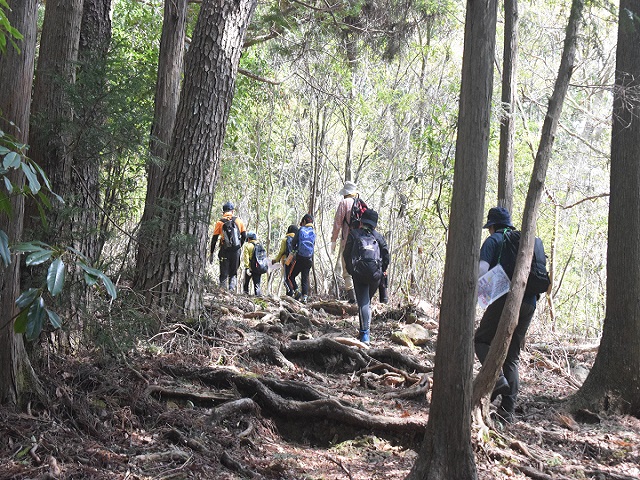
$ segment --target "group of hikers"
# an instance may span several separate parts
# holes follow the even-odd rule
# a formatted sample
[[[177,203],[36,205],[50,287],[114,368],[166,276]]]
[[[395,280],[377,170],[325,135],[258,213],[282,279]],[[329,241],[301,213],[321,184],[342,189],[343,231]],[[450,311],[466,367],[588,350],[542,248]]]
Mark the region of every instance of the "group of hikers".
[[[309,295],[309,274],[312,267],[316,236],[313,216],[307,212],[298,225],[290,225],[281,241],[279,253],[270,260],[254,232],[247,232],[243,221],[234,214],[234,205],[228,201],[222,206],[223,216],[215,223],[211,247],[211,263],[216,247],[219,242],[220,286],[235,291],[237,274],[241,261],[244,272],[244,292],[249,294],[249,286],[252,281],[255,295],[261,295],[261,276],[268,271],[270,264],[282,263],[284,283],[287,295],[306,303]],[[366,205],[360,198],[357,185],[348,180],[339,192],[342,196],[335,213],[331,238],[331,253],[339,244],[340,272],[344,280],[347,300],[358,305],[359,327],[358,339],[368,345],[370,341],[371,300],[379,290],[381,303],[387,303],[387,271],[390,260],[388,246],[383,236],[377,231],[378,213]],[[491,397],[492,401],[501,397],[497,413],[505,422],[512,422],[519,388],[518,364],[521,346],[536,308],[536,300],[549,284],[546,269],[546,256],[540,239],[536,238],[532,267],[513,336],[499,377]],[[499,265],[511,280],[518,248],[519,234],[512,224],[510,214],[504,207],[490,208],[485,227],[490,235],[483,243],[480,253],[479,277]],[[474,336],[475,352],[481,363],[485,361],[506,301],[506,294],[491,303],[484,312]],[[542,288],[529,289],[529,285],[540,283],[540,278],[534,278],[536,273],[542,273]],[[300,274],[300,286],[296,281]]]
[[[281,242],[279,252],[273,259],[269,259],[255,232],[247,231],[244,222],[235,215],[235,207],[230,201],[222,205],[223,215],[214,225],[209,261],[213,262],[215,249],[219,244],[218,255],[220,267],[219,281],[221,287],[235,292],[237,285],[237,273],[242,264],[244,275],[243,292],[249,294],[249,284],[253,282],[253,293],[261,296],[261,278],[269,269],[270,264],[282,263],[285,293],[306,304],[309,297],[309,276],[313,264],[316,236],[313,216],[309,213],[304,215],[298,225],[291,224]],[[335,215],[331,241],[332,253],[340,239],[339,252],[341,271],[345,284],[347,300],[351,303],[357,303],[360,321],[359,340],[366,344],[370,342],[371,299],[380,290],[380,302],[387,302],[387,274],[390,258],[387,242],[377,230],[378,213],[361,200],[355,182],[347,181],[339,192],[342,197]],[[300,275],[300,286],[296,281]]]

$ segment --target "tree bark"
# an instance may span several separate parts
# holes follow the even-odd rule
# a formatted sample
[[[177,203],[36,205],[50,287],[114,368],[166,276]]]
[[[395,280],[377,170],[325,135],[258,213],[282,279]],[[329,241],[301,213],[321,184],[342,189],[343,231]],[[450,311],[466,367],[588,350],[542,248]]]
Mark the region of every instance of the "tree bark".
[[[614,95],[611,149],[610,197],[607,260],[607,288],[606,311],[600,347],[593,366],[581,389],[569,401],[569,406],[574,410],[585,408],[598,412],[602,411],[640,416],[640,302],[638,296],[640,289],[640,178],[640,121],[640,27],[640,0],[620,0]]]
[[[503,63],[502,86],[502,113],[500,129],[500,141],[498,183],[498,206],[506,207],[509,212],[513,211],[514,170],[515,106],[518,41],[518,5],[517,0],[505,0],[504,7],[505,24],[504,29]]]
[[[243,0],[236,2],[220,2],[205,0],[202,5],[190,49],[186,57],[185,75],[168,164],[163,174],[158,196],[160,209],[157,213],[159,228],[158,234],[147,240],[146,247],[151,251],[148,263],[136,266],[139,272],[145,271],[144,277],[139,280],[139,286],[146,289],[149,302],[165,307],[175,306],[188,315],[198,315],[202,308],[203,279],[207,250],[208,231],[211,214],[212,202],[226,126],[233,97],[239,59],[247,27],[257,0]]]
[[[27,144],[29,129],[30,102],[35,58],[37,7],[37,0],[25,0],[21,2],[15,2],[7,13],[10,24],[23,34],[23,40],[18,43],[20,52],[8,45],[7,51],[0,56],[0,107],[0,129],[14,137],[19,142]],[[15,301],[20,291],[20,264],[18,255],[12,254],[10,266],[0,266],[0,404],[24,406],[24,399],[31,385],[35,385],[36,379],[25,350],[22,335],[15,335],[13,329],[13,317],[18,313]],[[12,216],[0,215],[0,227],[8,236],[10,244],[21,240],[24,214],[24,196],[15,194],[10,201]],[[9,176],[13,184],[20,189],[24,184],[24,175],[20,173]]]
[[[154,117],[151,131],[150,152],[150,157],[147,168],[147,188],[144,211],[141,219],[137,257],[137,265],[143,269],[136,272],[136,284],[140,285],[144,284],[145,270],[150,258],[150,252],[147,248],[147,239],[157,233],[152,222],[157,214],[158,198],[164,167],[166,163],[174,128],[180,95],[180,84],[183,72],[185,48],[187,9],[188,2],[184,0],[166,1],[164,5],[164,15],[158,62],[158,74],[156,86]]]
[[[475,380],[473,391],[473,406],[479,406],[482,399],[491,392],[505,359],[512,336],[516,326],[530,268],[535,238],[536,218],[547,170],[563,104],[569,84],[574,64],[579,25],[582,18],[583,0],[573,0],[558,74],[543,125],[539,147],[535,160],[524,209],[521,240],[511,285],[495,336],[486,359]]]
[[[474,354],[472,342],[476,303],[476,285],[487,172],[491,101],[493,86],[493,67],[498,3],[494,0],[468,0],[467,6],[458,127],[449,238],[447,245],[439,332],[434,368],[432,402],[426,433],[417,460],[407,478],[413,480],[462,478],[472,480],[477,477],[471,440],[471,401]]]

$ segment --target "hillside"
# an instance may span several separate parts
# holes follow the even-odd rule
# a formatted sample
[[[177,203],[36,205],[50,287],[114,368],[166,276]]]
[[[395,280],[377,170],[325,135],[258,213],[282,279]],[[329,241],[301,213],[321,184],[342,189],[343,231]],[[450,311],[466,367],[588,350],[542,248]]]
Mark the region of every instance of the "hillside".
[[[28,412],[18,414],[0,409],[0,479],[228,479],[251,478],[278,479],[403,479],[411,468],[427,421],[437,323],[436,313],[425,304],[375,304],[371,349],[353,340],[357,322],[356,308],[343,302],[319,301],[304,305],[290,299],[245,297],[215,290],[208,297],[208,320],[197,325],[178,322],[166,323],[155,336],[140,341],[135,349],[118,356],[105,355],[97,349],[72,358],[49,354],[47,368],[38,372],[51,401],[47,406],[32,404]],[[629,417],[603,417],[585,412],[577,419],[562,413],[561,400],[577,388],[580,373],[593,362],[593,349],[528,346],[523,353],[521,365],[521,394],[516,423],[474,432],[479,479],[635,479],[640,477],[640,420]],[[391,335],[412,323],[431,333],[421,346],[410,346],[391,341]]]

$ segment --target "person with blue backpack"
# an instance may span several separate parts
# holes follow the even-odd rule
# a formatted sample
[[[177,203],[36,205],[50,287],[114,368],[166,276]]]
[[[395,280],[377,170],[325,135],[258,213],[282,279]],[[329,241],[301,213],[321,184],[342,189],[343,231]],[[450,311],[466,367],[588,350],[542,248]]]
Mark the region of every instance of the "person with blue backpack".
[[[268,272],[269,260],[264,247],[257,240],[257,236],[255,232],[247,232],[247,241],[244,246],[243,257],[244,274],[245,272],[243,291],[245,294],[249,294],[249,283],[253,280],[254,289],[255,296],[261,296],[261,278],[263,274]]]
[[[496,413],[506,423],[513,422],[516,402],[519,389],[519,376],[518,367],[520,351],[536,308],[537,296],[548,287],[550,282],[546,269],[546,258],[542,241],[536,237],[535,242],[532,272],[529,277],[519,312],[518,322],[512,337],[500,375],[491,395],[491,402],[501,395],[501,403]],[[489,230],[490,235],[483,243],[480,250],[479,277],[481,277],[491,269],[500,264],[509,278],[513,275],[517,254],[520,235],[513,225],[509,211],[503,207],[494,207],[489,210],[486,224],[482,227]],[[484,363],[497,330],[499,321],[506,302],[507,295],[503,295],[488,306],[474,335],[475,352],[480,362]],[[547,277],[541,282],[536,280],[536,271],[542,270],[541,277]]]
[[[282,238],[279,251],[275,258],[272,261],[273,264],[281,262],[283,266],[283,282],[285,286],[287,296],[294,296],[295,290],[291,289],[287,280],[287,278],[290,274],[294,263],[293,260],[293,240],[298,230],[298,226],[293,224],[288,227],[286,235]]]
[[[237,271],[240,266],[241,256],[241,248],[246,240],[246,228],[242,220],[234,215],[235,207],[230,201],[224,203],[222,207],[223,215],[214,226],[213,234],[210,251],[210,262],[213,263],[214,259],[214,252],[220,238],[220,246],[218,255],[220,267],[219,280],[220,287],[235,291],[237,282]]]
[[[313,223],[314,220],[312,215],[307,213],[302,218],[298,232],[293,236],[292,247],[295,252],[295,258],[292,263],[291,271],[287,278],[288,286],[294,293],[294,298],[300,300],[304,303],[308,302],[309,286],[309,276],[313,263],[313,258],[316,236]],[[301,274],[301,288],[299,291],[296,281],[297,274]]]
[[[370,344],[371,300],[377,291],[390,263],[390,256],[387,244],[383,236],[375,230],[378,222],[378,213],[372,209],[367,209],[363,213],[358,225],[353,225],[347,239],[343,255],[347,270],[352,275],[359,316],[359,340],[368,345]]]

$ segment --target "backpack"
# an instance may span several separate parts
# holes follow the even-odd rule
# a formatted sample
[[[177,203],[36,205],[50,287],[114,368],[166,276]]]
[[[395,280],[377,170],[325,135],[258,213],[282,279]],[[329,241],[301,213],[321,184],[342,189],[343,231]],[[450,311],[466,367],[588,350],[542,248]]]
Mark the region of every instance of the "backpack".
[[[350,220],[347,224],[351,227],[357,227],[361,219],[363,214],[368,208],[367,204],[357,195],[354,199],[351,209],[350,216]]]
[[[223,236],[223,248],[238,249],[241,245],[240,234],[239,229],[236,222],[236,217],[232,217],[229,219],[223,217],[219,221],[223,222],[222,228]]]
[[[314,252],[315,236],[315,232],[313,228],[309,227],[303,226],[299,228],[298,235],[298,244],[297,255],[302,257],[311,258]]]
[[[350,232],[353,237],[353,247],[351,253],[351,263],[353,272],[352,276],[357,280],[365,283],[376,282],[382,280],[382,260],[380,246],[373,233],[367,229],[355,229]]]
[[[254,272],[262,274],[267,273],[269,265],[269,260],[267,256],[267,252],[261,244],[255,242],[254,247],[250,261],[250,269]]]
[[[525,294],[534,294],[538,295],[546,292],[551,283],[546,265],[546,256],[541,238],[535,237],[534,248],[530,270],[525,290]],[[503,266],[506,274],[511,279],[515,269],[515,262],[519,246],[521,232],[512,230],[505,230],[503,233],[503,241],[499,258],[499,263]],[[508,253],[501,262],[500,257],[503,249]]]

